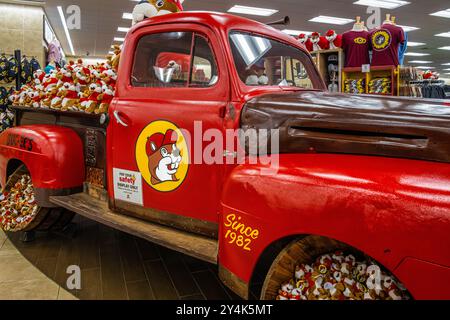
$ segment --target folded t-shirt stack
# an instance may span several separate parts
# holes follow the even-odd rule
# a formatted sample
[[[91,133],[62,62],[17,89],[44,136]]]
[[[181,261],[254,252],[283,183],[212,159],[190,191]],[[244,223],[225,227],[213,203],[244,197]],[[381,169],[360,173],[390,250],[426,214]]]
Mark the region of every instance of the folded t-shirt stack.
[[[366,84],[365,79],[357,79],[359,80],[352,79],[349,79],[345,80],[345,93],[356,94],[361,94],[365,93],[365,86]]]
[[[392,83],[390,78],[373,78],[369,83],[369,93],[374,94],[390,94],[391,92],[391,87]]]

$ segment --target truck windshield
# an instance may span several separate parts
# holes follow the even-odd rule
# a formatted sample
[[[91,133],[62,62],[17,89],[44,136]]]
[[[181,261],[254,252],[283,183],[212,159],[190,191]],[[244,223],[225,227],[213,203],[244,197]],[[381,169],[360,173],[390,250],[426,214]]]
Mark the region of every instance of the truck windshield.
[[[310,76],[314,69],[308,56],[302,51],[298,49],[274,40],[253,34],[235,31],[230,33],[230,41],[235,63],[240,79],[248,86],[271,86],[294,87],[306,89],[314,89],[314,85]]]

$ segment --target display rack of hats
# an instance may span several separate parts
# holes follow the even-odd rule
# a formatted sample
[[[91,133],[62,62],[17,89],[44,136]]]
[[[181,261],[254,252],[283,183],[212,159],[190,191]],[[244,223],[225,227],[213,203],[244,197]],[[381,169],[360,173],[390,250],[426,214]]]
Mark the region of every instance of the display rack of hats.
[[[14,119],[14,112],[10,109],[9,104],[10,104],[8,98],[14,90],[20,88],[22,84],[31,81],[33,72],[41,67],[35,57],[29,58],[25,56],[22,57],[20,50],[15,50],[14,54],[0,53],[0,132],[2,132],[13,125]]]
[[[342,88],[341,78],[341,71],[344,65],[344,57],[342,48],[342,35],[337,34],[335,30],[329,29],[323,37],[319,32],[314,32],[309,36],[305,34],[300,34],[297,38],[298,41],[305,46],[312,56],[314,61],[327,85],[330,92],[340,92]]]

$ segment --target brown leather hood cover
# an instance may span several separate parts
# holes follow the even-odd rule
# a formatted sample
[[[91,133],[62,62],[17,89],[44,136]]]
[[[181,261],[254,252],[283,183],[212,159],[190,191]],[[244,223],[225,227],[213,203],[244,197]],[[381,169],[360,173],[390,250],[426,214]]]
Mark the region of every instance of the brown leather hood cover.
[[[280,129],[280,153],[297,153],[306,152],[372,155],[426,160],[450,163],[450,104],[442,100],[429,100],[419,99],[333,94],[325,92],[303,91],[263,95],[252,99],[244,107],[241,118],[242,129]]]

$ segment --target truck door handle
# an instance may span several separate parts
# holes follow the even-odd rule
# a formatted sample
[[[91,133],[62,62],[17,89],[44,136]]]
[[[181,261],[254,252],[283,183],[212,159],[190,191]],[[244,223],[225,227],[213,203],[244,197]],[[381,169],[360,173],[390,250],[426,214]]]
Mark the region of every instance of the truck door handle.
[[[116,109],[113,114],[118,124],[119,124],[125,127],[128,127],[128,125],[121,119],[118,111]]]

